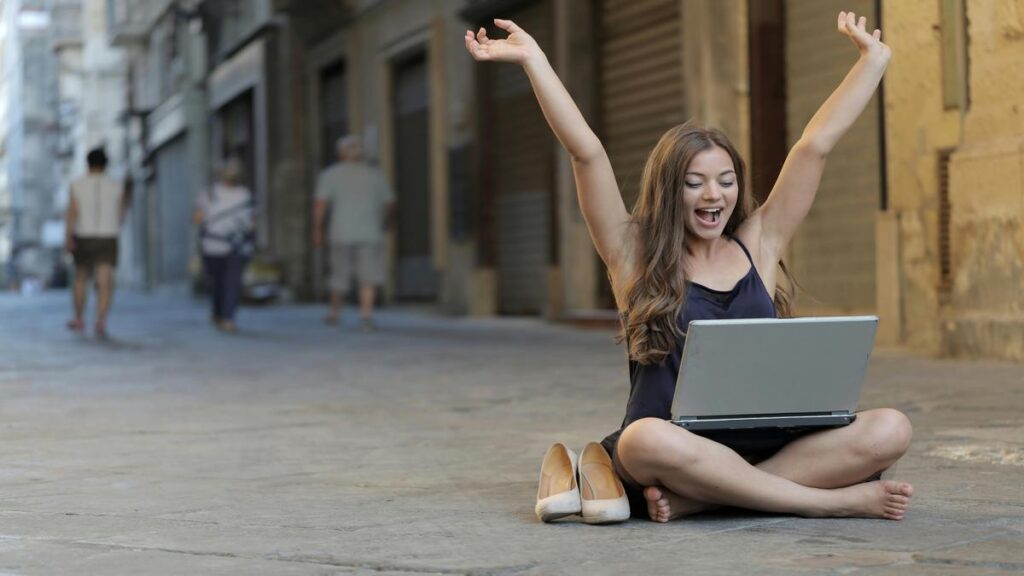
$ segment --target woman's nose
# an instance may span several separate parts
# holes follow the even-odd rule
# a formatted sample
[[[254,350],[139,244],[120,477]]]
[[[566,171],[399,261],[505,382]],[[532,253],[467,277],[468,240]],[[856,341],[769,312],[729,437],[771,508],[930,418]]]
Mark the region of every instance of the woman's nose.
[[[722,196],[722,191],[717,183],[711,183],[704,187],[704,192],[703,196],[705,200],[716,200]]]

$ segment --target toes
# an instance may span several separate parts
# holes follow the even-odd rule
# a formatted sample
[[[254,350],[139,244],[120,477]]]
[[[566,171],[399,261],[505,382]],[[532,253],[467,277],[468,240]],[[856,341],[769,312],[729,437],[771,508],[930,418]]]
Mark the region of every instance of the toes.
[[[884,481],[883,485],[886,491],[890,493],[890,495],[901,495],[908,498],[912,496],[914,492],[912,485],[904,482],[888,481]]]
[[[644,489],[644,495],[647,500],[652,503],[659,500],[663,499],[663,494],[659,488],[655,486],[649,486]]]
[[[669,515],[667,511],[659,506],[652,504],[649,508],[648,512],[651,520],[655,522],[662,523],[668,522],[669,518]]]
[[[887,504],[884,509],[884,514],[886,517],[895,516],[902,518],[906,514],[907,510],[907,505]]]

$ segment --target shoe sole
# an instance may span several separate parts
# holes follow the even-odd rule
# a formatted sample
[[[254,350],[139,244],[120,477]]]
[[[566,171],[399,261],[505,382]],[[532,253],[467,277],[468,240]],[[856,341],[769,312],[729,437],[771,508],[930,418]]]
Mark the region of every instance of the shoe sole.
[[[549,522],[570,516],[582,514],[580,509],[572,510],[567,509],[555,510],[547,509],[549,510],[535,510],[536,514],[542,522]]]
[[[595,525],[611,524],[625,522],[631,517],[627,514],[626,516],[599,515],[597,516],[583,516],[583,522],[588,524]]]

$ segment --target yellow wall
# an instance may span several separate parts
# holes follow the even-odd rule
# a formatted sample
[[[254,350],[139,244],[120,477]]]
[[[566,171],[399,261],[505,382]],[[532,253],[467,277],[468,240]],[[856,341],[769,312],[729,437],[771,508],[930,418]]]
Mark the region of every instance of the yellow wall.
[[[884,246],[897,254],[901,340],[911,349],[937,355],[964,355],[1024,359],[1024,317],[1020,301],[1024,291],[1022,214],[1024,141],[1024,0],[969,0],[967,4],[970,107],[965,111],[943,108],[940,3],[936,0],[891,0],[883,3],[884,40],[892,46],[894,55],[885,79],[889,212],[886,216],[896,222],[895,246]],[[951,234],[953,287],[948,299],[941,295],[939,253],[939,152],[953,149],[950,167]]]
[[[1024,16],[1024,0],[975,0],[968,2],[969,38],[969,80],[971,104],[964,118],[962,143],[951,158],[950,175],[951,228],[953,285],[949,310],[945,311],[943,328],[946,350],[954,355],[991,356],[1024,360],[1024,194]]]

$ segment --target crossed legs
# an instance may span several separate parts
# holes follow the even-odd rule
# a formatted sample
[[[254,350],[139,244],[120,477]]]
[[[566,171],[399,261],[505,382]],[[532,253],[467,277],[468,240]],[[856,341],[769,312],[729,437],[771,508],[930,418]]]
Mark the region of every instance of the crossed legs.
[[[862,482],[867,478],[895,463],[909,447],[911,432],[909,420],[900,412],[889,409],[863,411],[850,426],[810,434],[788,444],[772,457],[754,466],[726,446],[691,433],[664,420],[649,418],[634,422],[623,431],[616,449],[618,462],[633,480],[644,487],[651,519],[662,522],[722,504],[770,512],[790,513],[808,517],[849,516],[902,519],[914,489],[910,484],[892,481]]]

